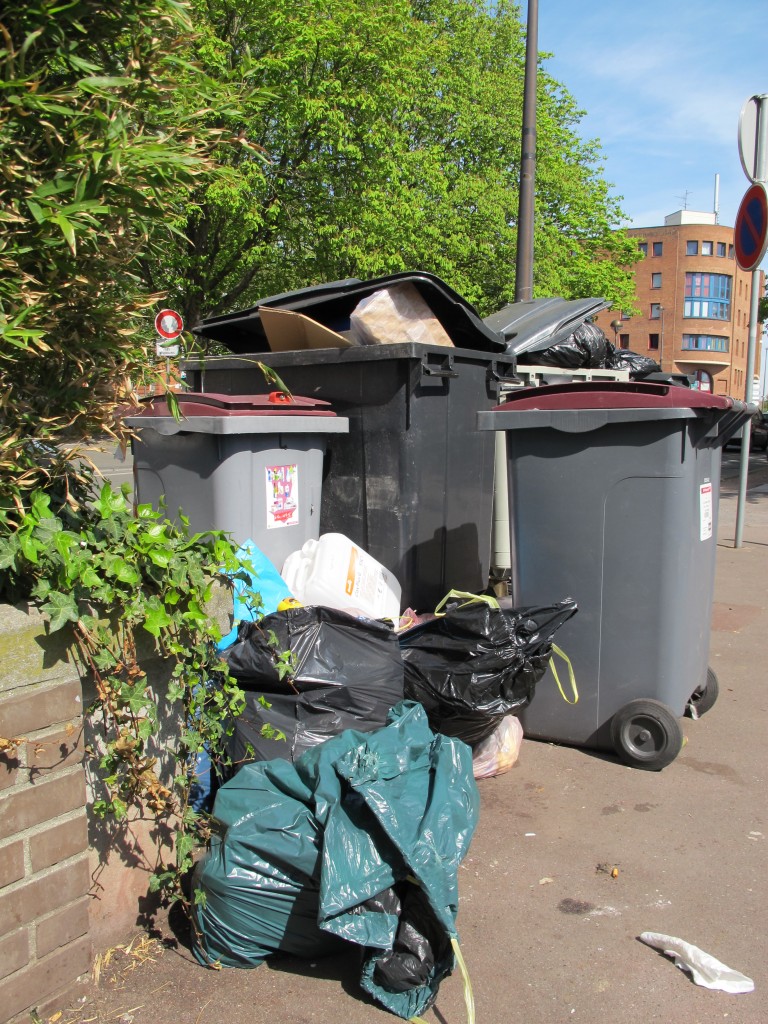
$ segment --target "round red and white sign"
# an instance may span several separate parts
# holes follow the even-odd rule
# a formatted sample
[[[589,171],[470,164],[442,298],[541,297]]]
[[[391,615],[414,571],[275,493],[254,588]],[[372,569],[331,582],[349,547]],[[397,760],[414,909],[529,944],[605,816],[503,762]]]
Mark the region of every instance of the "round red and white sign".
[[[155,327],[157,332],[161,337],[171,340],[176,339],[183,332],[183,320],[180,314],[174,310],[164,309],[159,312],[155,319]]]

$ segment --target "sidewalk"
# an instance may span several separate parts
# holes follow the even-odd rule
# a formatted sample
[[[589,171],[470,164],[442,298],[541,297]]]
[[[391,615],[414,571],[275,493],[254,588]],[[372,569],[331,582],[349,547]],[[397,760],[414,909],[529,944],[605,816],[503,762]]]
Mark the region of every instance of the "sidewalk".
[[[710,661],[720,680],[720,700],[700,721],[683,720],[687,743],[674,763],[659,773],[636,772],[603,755],[525,739],[518,765],[507,775],[479,782],[482,801],[481,823],[461,872],[460,939],[474,990],[478,1024],[587,1022],[591,1024],[636,1024],[640,1020],[673,1024],[763,1024],[768,987],[768,911],[766,750],[768,598],[768,464],[751,476],[745,511],[744,546],[734,549],[738,479],[723,481]],[[62,1015],[56,1024],[99,1021],[132,1024],[306,1024],[310,1022],[364,1024],[398,1019],[364,1000],[357,986],[357,963],[350,957],[316,961],[277,960],[252,971],[211,971],[199,966],[165,920],[160,922],[160,940],[137,942],[128,953],[117,949],[85,1004]],[[755,981],[755,993],[733,996],[697,986],[668,959],[636,939],[646,929],[674,935],[696,945]],[[459,974],[443,982],[436,1006],[424,1016],[430,1024],[462,1024],[467,1020]]]

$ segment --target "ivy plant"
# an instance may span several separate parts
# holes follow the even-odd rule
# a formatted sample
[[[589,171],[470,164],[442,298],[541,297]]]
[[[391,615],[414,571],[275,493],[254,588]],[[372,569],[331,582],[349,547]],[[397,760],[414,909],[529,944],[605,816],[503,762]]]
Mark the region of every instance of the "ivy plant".
[[[115,492],[107,482],[89,503],[82,500],[82,486],[92,486],[92,475],[82,472],[57,492],[35,491],[17,531],[0,533],[0,566],[4,598],[31,600],[46,617],[50,633],[67,630],[84,672],[95,681],[95,700],[87,712],[101,717],[104,740],[99,753],[99,775],[107,793],[92,808],[95,815],[123,818],[132,805],[171,825],[175,839],[175,862],[162,865],[151,879],[151,888],[164,890],[171,901],[183,898],[182,880],[193,863],[195,851],[209,839],[209,816],[192,808],[189,797],[196,782],[197,755],[206,750],[214,764],[225,765],[227,732],[244,705],[243,694],[216,648],[223,632],[207,609],[216,581],[232,582],[244,570],[228,537],[220,532],[190,534],[188,520],[181,515],[178,525],[150,505],[139,505],[134,515],[125,489]],[[162,723],[177,722],[176,739],[167,750],[172,770],[163,773],[152,748]],[[170,675],[161,695],[152,691],[146,662],[159,656],[166,661]],[[275,661],[281,672],[289,671],[285,654],[275,651]],[[251,592],[250,603],[258,610],[261,597]],[[267,735],[281,735],[266,727]]]

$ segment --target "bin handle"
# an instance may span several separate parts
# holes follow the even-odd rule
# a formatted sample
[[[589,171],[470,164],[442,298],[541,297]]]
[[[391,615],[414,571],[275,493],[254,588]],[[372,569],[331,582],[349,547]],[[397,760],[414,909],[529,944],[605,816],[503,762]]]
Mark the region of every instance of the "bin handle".
[[[561,648],[553,643],[552,648],[553,653],[549,660],[549,665],[561,695],[566,703],[570,705],[574,705],[579,701],[579,696],[575,679],[575,675],[572,664],[569,658]],[[555,654],[567,663],[569,678],[569,682],[573,693],[574,699],[570,701],[566,695],[557,672],[556,665],[554,659]]]
[[[429,377],[457,377],[460,375],[449,364],[449,368],[443,370],[441,367],[431,367],[426,364],[426,362],[422,362],[422,373]]]
[[[500,373],[492,366],[488,368],[487,374],[488,380],[501,385],[507,384],[510,385],[521,386],[525,383],[524,379],[517,374],[513,368],[510,376]]]

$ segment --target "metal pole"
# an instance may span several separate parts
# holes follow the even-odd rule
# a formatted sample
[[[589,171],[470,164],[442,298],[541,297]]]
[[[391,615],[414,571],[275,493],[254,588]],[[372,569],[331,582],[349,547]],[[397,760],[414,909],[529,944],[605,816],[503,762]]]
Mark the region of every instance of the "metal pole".
[[[745,401],[751,404],[756,346],[760,272],[756,268],[751,274],[751,293],[747,359],[745,375]],[[739,487],[734,548],[740,548],[743,544],[744,512],[746,497],[751,436],[751,425],[749,420],[742,429],[740,461]],[[766,104],[768,95],[762,95],[758,98],[757,135],[755,155],[755,181],[765,182],[768,169],[768,108]]]
[[[661,371],[663,371],[664,349],[664,308],[661,304],[659,308],[661,321],[660,328],[660,355],[659,366]]]
[[[538,0],[528,0],[521,154],[517,236],[517,253],[515,287],[515,301],[530,301],[533,296],[533,235],[536,157],[536,109],[538,42]]]

